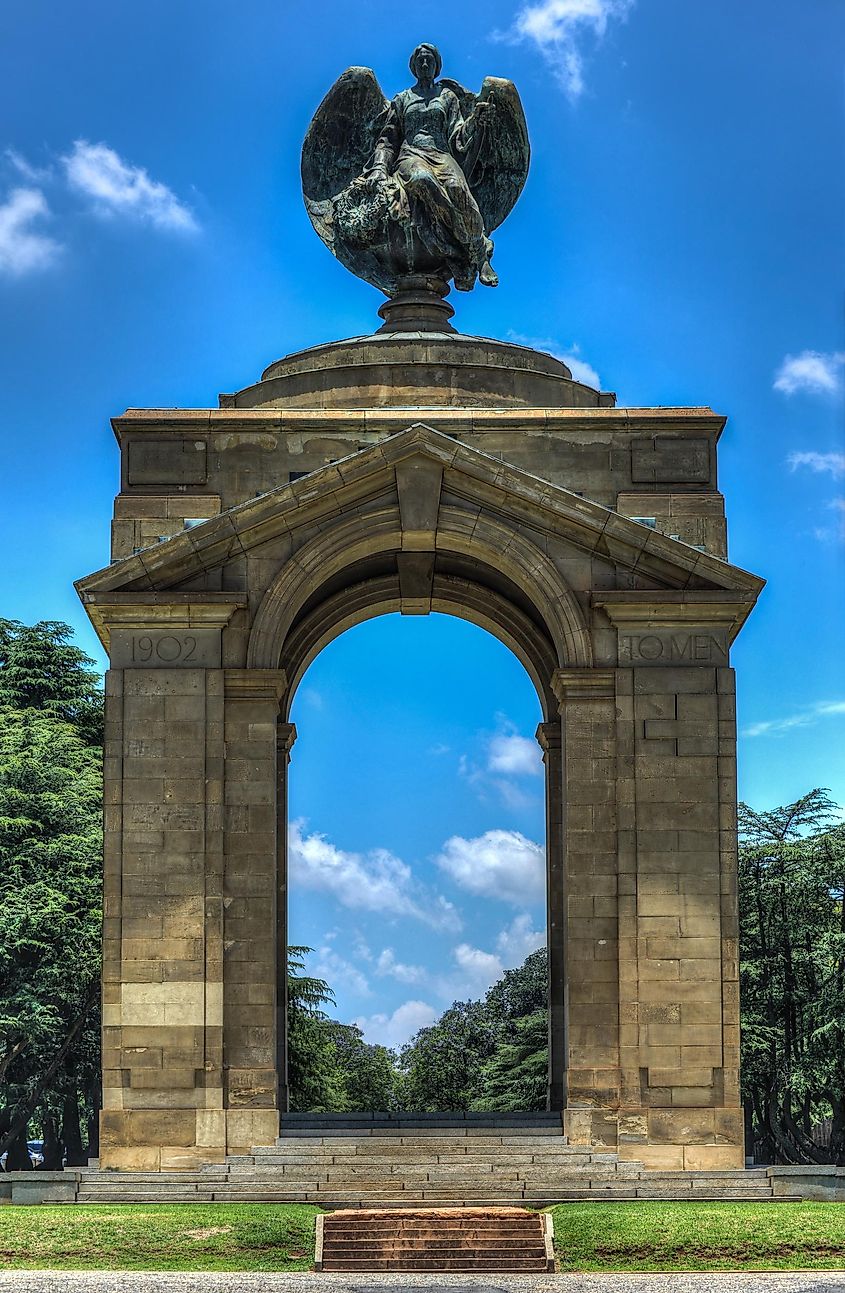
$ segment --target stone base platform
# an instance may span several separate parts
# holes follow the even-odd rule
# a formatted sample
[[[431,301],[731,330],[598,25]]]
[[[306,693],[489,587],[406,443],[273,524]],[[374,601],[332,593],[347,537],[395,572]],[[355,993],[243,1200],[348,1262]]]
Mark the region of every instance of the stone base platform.
[[[511,1206],[541,1208],[565,1201],[661,1199],[770,1201],[782,1197],[835,1197],[844,1175],[819,1176],[820,1169],[808,1170],[808,1191],[825,1182],[822,1192],[806,1193],[800,1175],[787,1169],[700,1171],[650,1171],[641,1162],[621,1160],[617,1154],[568,1144],[562,1136],[529,1130],[469,1134],[440,1128],[427,1133],[296,1135],[196,1171],[155,1172],[75,1169],[60,1173],[15,1173],[0,1182],[0,1197],[14,1203],[307,1202],[327,1210],[340,1209],[426,1207],[445,1208]]]

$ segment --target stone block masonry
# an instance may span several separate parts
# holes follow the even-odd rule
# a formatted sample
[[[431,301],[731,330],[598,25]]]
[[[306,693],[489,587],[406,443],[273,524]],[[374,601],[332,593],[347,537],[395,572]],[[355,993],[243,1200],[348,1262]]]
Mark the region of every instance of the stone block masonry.
[[[111,660],[106,687],[102,1167],[189,1174],[275,1143],[286,1107],[287,773],[296,735],[287,717],[299,679],[322,647],[349,626],[382,612],[458,614],[497,634],[523,662],[538,691],[546,782],[550,1054],[547,1097],[571,1145],[655,1172],[731,1170],[744,1165],[738,1079],[735,706],[730,646],[753,606],[763,581],[728,563],[723,500],[717,485],[717,442],[725,421],[708,409],[617,409],[613,397],[577,384],[559,361],[523,348],[473,338],[382,335],[309,350],[270,366],[261,381],[209,410],[131,410],[113,422],[121,450],[122,488],[115,505],[112,563],[76,585]]]

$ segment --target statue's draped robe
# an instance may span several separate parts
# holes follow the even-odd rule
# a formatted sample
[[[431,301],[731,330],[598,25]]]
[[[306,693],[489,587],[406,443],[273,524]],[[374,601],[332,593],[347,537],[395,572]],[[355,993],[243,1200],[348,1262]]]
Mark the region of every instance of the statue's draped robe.
[[[493,246],[486,238],[482,217],[459,160],[473,144],[455,93],[442,85],[429,98],[413,88],[399,93],[390,103],[385,123],[376,145],[371,165],[382,165],[399,181],[396,214],[410,220],[420,240],[431,254],[444,256],[458,287],[472,287]]]

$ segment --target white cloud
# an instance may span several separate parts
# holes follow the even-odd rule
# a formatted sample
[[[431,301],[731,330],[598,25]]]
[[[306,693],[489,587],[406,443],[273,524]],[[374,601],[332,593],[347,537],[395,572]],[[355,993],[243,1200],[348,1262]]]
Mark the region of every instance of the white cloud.
[[[575,381],[597,390],[601,390],[601,380],[596,370],[588,363],[580,359],[576,353],[563,353],[559,356],[569,368]]]
[[[542,771],[542,755],[537,741],[520,735],[515,732],[501,732],[492,737],[488,750],[487,768],[489,772],[520,776],[533,776],[540,775]]]
[[[546,943],[546,931],[534,930],[531,916],[527,913],[521,913],[515,917],[511,923],[502,930],[497,939],[497,949],[506,968],[514,967],[522,964],[526,957]]]
[[[807,727],[816,724],[820,719],[845,715],[845,700],[816,702],[791,715],[750,724],[740,734],[745,737],[755,737],[763,735],[779,735],[796,728]],[[841,500],[843,511],[845,511],[845,500]]]
[[[791,453],[788,458],[789,465],[793,471],[800,467],[806,467],[816,474],[828,473],[835,477],[845,476],[845,453],[829,452],[804,451]]]
[[[786,355],[775,376],[774,389],[789,395],[799,392],[811,394],[831,394],[840,390],[843,364],[845,366],[845,352],[833,352],[827,353],[811,350],[806,350],[797,355]]]
[[[329,893],[346,908],[377,912],[383,916],[411,917],[437,929],[456,931],[461,927],[461,921],[453,905],[441,895],[430,893],[414,881],[410,867],[386,849],[374,849],[364,854],[342,851],[319,833],[303,834],[303,821],[292,821],[289,828],[289,863],[292,882]]]
[[[357,996],[370,996],[371,992],[369,981],[359,969],[341,955],[326,940],[317,950],[317,957],[313,972],[316,977],[324,979],[333,987],[341,981],[345,990]],[[327,940],[334,937],[334,933],[326,936]]]
[[[504,966],[498,956],[463,942],[455,948],[453,954],[457,966],[464,978],[467,990],[460,995],[484,993],[504,972]]]
[[[410,984],[417,984],[426,980],[429,976],[425,968],[421,966],[403,963],[396,960],[395,954],[392,948],[384,948],[376,961],[376,972],[380,975],[393,978],[399,982]]]
[[[526,791],[523,778],[542,775],[542,756],[538,742],[520,734],[511,722],[499,715],[499,731],[492,735],[486,734],[481,737],[483,763],[473,761],[467,754],[459,757],[458,774],[474,786],[482,800],[486,800],[490,791],[509,809],[522,810],[534,803],[535,795]]]
[[[556,339],[546,336],[530,336],[509,330],[507,336],[513,343],[548,353],[561,360],[570,370],[574,380],[597,390],[601,390],[601,379],[597,371],[590,364],[580,357],[580,346],[573,345],[567,349]]]
[[[508,969],[521,964],[529,954],[545,944],[545,934],[532,928],[532,921],[529,913],[521,913],[497,936],[495,953],[463,942],[451,950],[456,972],[432,977],[432,986],[438,997],[448,1003],[482,996]]]
[[[58,242],[35,229],[33,225],[49,216],[49,208],[43,193],[39,189],[20,187],[11,191],[6,201],[0,205],[0,274],[17,277],[46,268],[53,262],[61,249]]]
[[[542,900],[545,887],[545,861],[543,849],[517,831],[493,829],[474,839],[453,836],[446,843],[435,861],[462,889],[480,896],[491,897],[522,907],[528,902]]]
[[[539,0],[520,9],[510,30],[497,38],[514,43],[531,42],[552,68],[559,82],[570,99],[576,100],[584,90],[584,63],[581,47],[583,36],[590,36],[597,42],[604,38],[610,19],[625,20],[634,0]]]
[[[61,159],[69,186],[93,199],[98,213],[106,215],[122,214],[147,222],[158,228],[186,233],[197,232],[198,224],[191,210],[163,183],[153,180],[144,168],[127,163],[111,148],[104,143],[92,144],[84,140],[75,140],[72,151]]]
[[[427,1003],[416,1000],[409,1000],[401,1005],[390,1015],[378,1013],[368,1017],[358,1017],[353,1021],[362,1031],[366,1042],[373,1044],[379,1044],[392,1048],[399,1048],[419,1030],[432,1024],[439,1016],[439,1012]]]

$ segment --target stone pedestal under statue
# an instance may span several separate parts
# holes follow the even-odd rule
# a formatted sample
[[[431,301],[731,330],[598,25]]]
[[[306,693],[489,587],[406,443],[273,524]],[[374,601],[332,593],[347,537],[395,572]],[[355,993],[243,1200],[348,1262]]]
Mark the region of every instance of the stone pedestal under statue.
[[[121,489],[115,503],[111,563],[77,585],[108,654],[106,733],[103,1168],[187,1169],[274,1142],[285,1106],[286,786],[295,733],[287,718],[295,688],[320,649],[349,626],[381,613],[456,613],[497,635],[525,664],[540,697],[547,795],[550,1097],[571,1143],[601,1145],[660,1170],[742,1167],[743,1125],[739,1098],[735,707],[730,648],[763,583],[728,562],[723,499],[717,484],[717,444],[725,419],[706,408],[617,408],[613,397],[576,383],[563,362],[527,348],[407,325],[407,309],[392,331],[309,349],[271,365],[257,384],[221,399],[217,410],[129,410],[113,422],[121,453]]]

